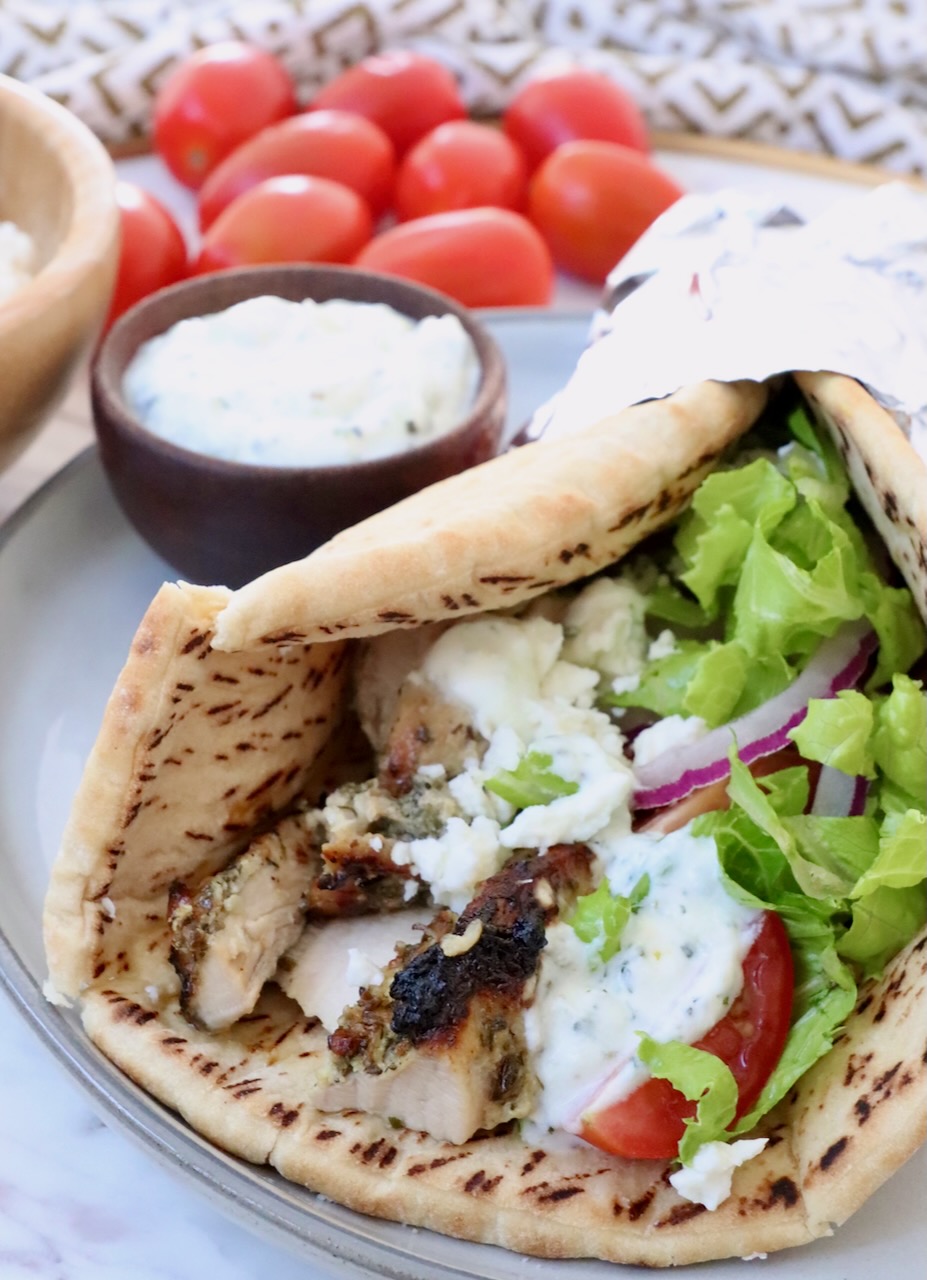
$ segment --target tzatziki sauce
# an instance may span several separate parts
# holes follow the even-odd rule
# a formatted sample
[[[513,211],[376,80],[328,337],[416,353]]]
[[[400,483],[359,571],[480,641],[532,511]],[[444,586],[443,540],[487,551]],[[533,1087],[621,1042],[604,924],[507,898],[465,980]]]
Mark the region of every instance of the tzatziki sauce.
[[[281,467],[346,464],[402,453],[449,432],[466,417],[479,380],[476,349],[459,320],[453,315],[429,316],[419,322],[384,304],[367,304],[340,300],[291,302],[272,295],[243,301],[219,313],[184,320],[142,345],[123,376],[126,402],[148,429],[178,446],[226,460]]]

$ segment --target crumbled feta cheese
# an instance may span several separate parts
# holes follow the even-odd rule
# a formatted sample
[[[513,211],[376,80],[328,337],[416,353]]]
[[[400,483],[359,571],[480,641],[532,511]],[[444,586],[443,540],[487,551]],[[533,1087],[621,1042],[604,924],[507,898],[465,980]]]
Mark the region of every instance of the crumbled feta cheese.
[[[628,676],[622,677],[617,677],[612,680],[610,685],[611,691],[617,694],[627,693],[635,691],[640,686],[640,673],[635,673]]]
[[[444,632],[430,649],[421,667],[422,674],[434,684],[448,701],[460,703],[470,712],[475,727],[487,740],[501,725],[508,725],[523,736],[528,705],[540,698],[542,683],[553,667],[560,653],[563,636],[560,626],[538,617],[521,620],[498,617],[487,618],[461,623]]]
[[[10,296],[27,283],[34,273],[35,246],[31,237],[14,223],[9,221],[0,221],[0,300]]]
[[[671,1175],[669,1181],[682,1197],[694,1203],[698,1203],[710,1210],[715,1210],[730,1194],[734,1170],[764,1149],[768,1140],[764,1138],[743,1140],[728,1143],[719,1141],[706,1143],[697,1150],[690,1166],[684,1167]]]
[[[605,828],[617,810],[627,806],[633,782],[633,776],[621,752],[621,740],[606,717],[591,712],[589,718],[601,719],[609,730],[604,743],[589,735],[579,733],[542,736],[532,740],[532,750],[552,757],[551,771],[559,777],[578,786],[575,793],[557,798],[545,805],[526,807],[500,834],[500,841],[509,848],[529,847],[544,850],[557,843],[578,840],[590,840]]]
[[[579,707],[592,708],[599,679],[598,674],[595,670],[558,659],[542,683],[541,694],[543,699],[563,699]]]
[[[562,656],[568,661],[593,668],[608,677],[625,676],[640,671],[645,662],[647,639],[644,622],[647,598],[630,580],[606,578],[596,579],[578,595],[567,611],[564,621],[565,642]]]
[[[701,717],[673,715],[659,720],[651,726],[641,731],[634,740],[634,764],[639,767],[649,763],[667,751],[685,746],[705,736],[708,732],[708,725]]]
[[[347,952],[347,959],[345,977],[347,984],[358,989],[368,987],[376,986],[383,982],[384,976],[383,972],[368,955],[358,948],[350,947]]]
[[[111,920],[115,919],[116,913],[116,908],[114,902],[110,897],[107,896],[100,899],[100,906],[107,918]]]
[[[423,779],[431,781],[442,780],[446,778],[446,770],[444,764],[437,762],[432,764],[420,765],[417,771],[417,776]]]
[[[662,658],[670,656],[678,650],[676,635],[670,629],[664,629],[655,640],[650,643],[647,652],[647,661],[652,662]]]
[[[479,816],[469,825],[460,817],[451,817],[442,836],[395,842],[391,854],[392,860],[398,865],[410,865],[431,886],[432,894],[437,902],[460,912],[472,898],[477,885],[500,869],[508,855],[508,850],[499,843],[499,824],[488,818]]]

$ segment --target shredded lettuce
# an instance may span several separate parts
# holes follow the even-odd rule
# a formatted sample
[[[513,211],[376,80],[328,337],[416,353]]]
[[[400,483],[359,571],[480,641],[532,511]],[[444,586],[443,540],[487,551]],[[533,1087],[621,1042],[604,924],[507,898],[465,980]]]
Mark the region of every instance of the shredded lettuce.
[[[878,887],[852,904],[852,923],[837,945],[840,956],[857,964],[865,977],[880,973],[886,962],[911,940],[924,923],[927,904],[924,882],[906,888]]]
[[[553,757],[545,753],[530,750],[519,761],[514,770],[501,770],[484,783],[485,788],[499,796],[520,810],[529,807],[548,804],[558,798],[575,794],[579,789],[578,783],[564,779],[552,771]]]
[[[787,926],[796,974],[792,1021],[784,1052],[753,1108],[722,1136],[731,1137],[748,1132],[829,1048],[856,1001],[856,973],[865,978],[879,973],[887,961],[914,937],[927,918],[925,843],[927,836],[927,797],[923,796],[924,695],[919,684],[902,675],[889,696],[870,700],[861,695],[824,701],[812,712],[805,733],[794,734],[804,756],[833,764],[839,756],[841,724],[850,742],[842,759],[852,773],[862,772],[859,764],[873,762],[872,803],[864,816],[841,818],[805,814],[809,791],[807,766],[797,766],[756,780],[731,748],[730,810],[704,814],[693,823],[693,834],[714,837],[727,891],[737,900],[756,909],[775,909]],[[906,790],[915,777],[920,787],[917,796]]]
[[[927,696],[920,683],[903,674],[896,674],[893,679],[891,694],[876,704],[875,727],[872,744],[876,764],[880,772],[897,788],[911,797],[911,805],[924,810],[927,806]]]
[[[864,538],[845,507],[851,490],[841,458],[826,433],[821,433],[802,409],[789,416],[795,442],[742,466],[713,473],[701,483],[676,530],[671,574],[649,592],[647,614],[684,630],[676,653],[646,663],[636,690],[603,695],[602,705],[643,708],[659,715],[698,715],[712,728],[748,713],[791,684],[821,643],[849,621],[868,617],[879,638],[879,653],[867,689],[878,690],[895,672],[908,670],[927,645],[927,635],[909,591],[883,582]]]
[[[582,941],[596,945],[598,957],[601,963],[607,963],[620,949],[624,930],[630,918],[650,891],[650,877],[645,872],[639,879],[628,896],[612,896],[607,881],[603,880],[593,893],[579,897],[574,911],[567,921]]]
[[[881,887],[900,889],[911,887],[924,879],[925,850],[927,850],[927,816],[911,807],[903,813],[891,813],[886,815],[879,838],[878,852],[849,893],[851,898],[861,898]]]

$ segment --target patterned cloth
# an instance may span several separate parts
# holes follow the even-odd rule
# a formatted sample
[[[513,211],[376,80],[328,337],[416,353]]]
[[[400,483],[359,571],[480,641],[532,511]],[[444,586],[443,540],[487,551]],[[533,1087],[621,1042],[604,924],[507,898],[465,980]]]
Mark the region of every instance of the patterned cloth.
[[[377,49],[404,46],[434,55],[455,71],[472,112],[498,113],[523,82],[545,70],[576,63],[606,72],[630,91],[643,108],[653,128],[748,139],[880,165],[900,173],[927,175],[927,0],[0,0],[0,71],[29,81],[69,106],[111,145],[145,136],[154,92],[173,65],[199,46],[228,38],[244,38],[280,56],[295,78],[305,101],[338,71]]]

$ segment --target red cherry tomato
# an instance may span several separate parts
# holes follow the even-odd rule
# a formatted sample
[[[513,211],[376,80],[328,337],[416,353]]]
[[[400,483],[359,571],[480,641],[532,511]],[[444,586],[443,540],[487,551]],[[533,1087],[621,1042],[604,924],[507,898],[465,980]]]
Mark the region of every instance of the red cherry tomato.
[[[504,113],[503,126],[506,133],[524,154],[530,169],[534,169],[556,148],[565,143],[580,140],[598,140],[619,143],[646,153],[650,150],[646,123],[634,100],[615,83],[601,74],[577,68],[531,81],[516,93]]]
[[[376,236],[355,260],[359,267],[412,279],[440,291],[470,307],[524,306],[543,305],[549,301],[553,285],[553,266],[543,239],[524,217],[503,209],[481,208],[437,214],[404,223]]]
[[[178,66],[166,80],[156,96],[153,123],[155,148],[173,175],[187,186],[197,190],[209,173],[238,146],[265,127],[295,112],[297,105],[293,83],[283,65],[269,53],[241,42],[231,41],[204,47]]]
[[[731,1070],[737,1083],[739,1096],[735,1119],[745,1114],[756,1100],[781,1055],[790,1024],[794,984],[792,959],[785,927],[777,914],[767,911],[758,934],[743,962],[744,986],[727,1014],[694,1046],[717,1055]],[[603,1150],[626,1158],[663,1159],[674,1157],[685,1128],[684,1119],[694,1115],[697,1107],[665,1080],[653,1077],[623,1100],[585,1117],[581,1137]]]
[[[188,254],[183,235],[170,213],[156,198],[134,184],[122,181],[116,184],[116,197],[120,212],[121,246],[116,280],[104,331],[108,329],[120,315],[148,294],[182,279],[188,271]]]
[[[527,170],[521,154],[511,141],[497,129],[470,121],[450,121],[431,131],[408,152],[401,164],[396,184],[395,207],[399,218],[404,220],[452,210],[484,206],[494,206],[518,210],[524,207],[527,188]]]
[[[205,230],[231,201],[261,181],[272,177],[297,174],[327,178],[350,187],[367,202],[376,217],[383,213],[392,197],[395,174],[395,151],[389,139],[378,126],[360,116],[333,110],[321,110],[295,116],[268,127],[244,143],[221,162],[205,181],[198,199],[200,226]]]
[[[544,236],[556,263],[565,270],[599,284],[655,218],[684,194],[677,184],[639,152],[612,142],[571,142],[555,150],[535,173],[529,188],[528,215]]]
[[[359,114],[376,123],[392,140],[400,156],[429,131],[445,121],[466,117],[466,110],[453,75],[443,65],[428,57],[408,51],[389,51],[368,57],[341,73],[320,91],[310,109],[335,108]]]
[[[324,178],[292,175],[264,180],[241,195],[218,216],[204,236],[194,270],[199,274],[245,264],[296,262],[350,263],[372,234],[372,218],[367,204],[350,188]]]

